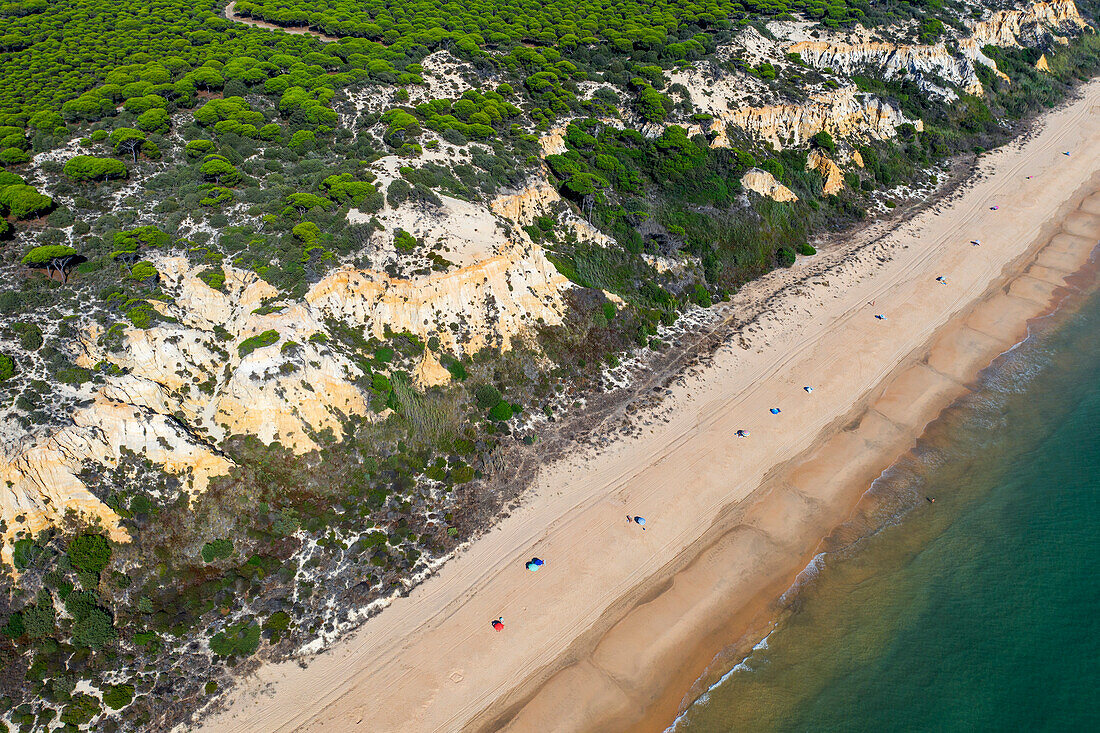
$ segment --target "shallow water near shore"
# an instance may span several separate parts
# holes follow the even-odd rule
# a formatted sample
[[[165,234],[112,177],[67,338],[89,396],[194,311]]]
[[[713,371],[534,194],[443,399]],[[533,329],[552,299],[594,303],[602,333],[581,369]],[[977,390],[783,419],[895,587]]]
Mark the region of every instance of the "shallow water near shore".
[[[822,542],[822,551],[783,598],[781,613],[771,634],[736,666],[728,662],[716,674],[732,668],[676,721],[675,731],[697,733],[717,731],[1095,729],[1100,721],[1094,693],[1100,680],[1100,584],[1095,570],[1100,540],[1100,296],[1093,292],[1040,326],[1035,334],[981,375],[979,387],[930,426],[915,450],[877,480],[850,520]]]

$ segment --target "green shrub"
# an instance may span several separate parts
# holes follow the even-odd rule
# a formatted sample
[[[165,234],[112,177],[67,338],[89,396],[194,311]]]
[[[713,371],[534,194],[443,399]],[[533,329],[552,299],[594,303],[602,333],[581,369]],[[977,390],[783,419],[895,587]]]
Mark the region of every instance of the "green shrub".
[[[224,291],[226,276],[223,269],[209,269],[201,272],[197,275],[199,279],[215,290]]]
[[[31,538],[23,538],[16,541],[13,546],[13,562],[16,568],[20,570],[24,570],[42,553],[42,549]]]
[[[832,136],[827,132],[823,130],[811,136],[810,142],[812,145],[820,148],[830,153],[835,153],[836,146]]]
[[[62,383],[78,387],[83,384],[91,380],[91,373],[86,369],[79,367],[74,367],[70,368],[63,368],[58,370],[55,375],[57,380]]]
[[[371,385],[370,390],[379,395],[384,395],[388,393],[392,390],[392,385],[390,381],[384,374],[371,374]]]
[[[126,316],[134,327],[144,330],[150,328],[156,323],[157,313],[149,303],[145,302],[140,302],[126,311]]]
[[[501,401],[502,397],[501,393],[495,386],[488,384],[477,385],[474,394],[478,405],[484,409],[488,409],[493,407]]]
[[[290,622],[290,617],[285,611],[278,611],[269,616],[263,625],[263,630],[271,630],[280,632],[284,632],[289,628]]]
[[[25,631],[22,614],[16,611],[9,616],[3,627],[0,627],[0,632],[9,638],[14,639],[23,635]]]
[[[220,632],[211,637],[210,646],[212,651],[220,656],[249,656],[258,648],[261,630],[259,626],[253,622],[243,622],[229,626],[224,632]]]
[[[811,256],[816,254],[817,250],[811,245],[807,243],[801,243],[798,248],[799,254],[806,256]]]
[[[278,331],[272,329],[253,336],[246,339],[241,342],[238,347],[239,357],[243,358],[257,349],[271,345],[279,341],[280,336]]]
[[[159,274],[152,262],[147,261],[140,261],[134,264],[130,271],[129,277],[134,280],[140,281],[144,281],[157,278]]]
[[[134,698],[135,689],[133,685],[126,684],[109,686],[104,692],[102,699],[107,706],[115,710],[118,710],[130,704]]]
[[[56,616],[53,607],[39,603],[31,606],[25,607],[22,612],[23,621],[27,635],[32,639],[42,639],[51,637],[56,631]]]
[[[117,631],[113,626],[112,620],[106,612],[98,608],[93,608],[73,623],[72,632],[73,643],[78,646],[86,647],[94,650],[98,650],[115,639],[117,635]]]
[[[14,359],[9,355],[0,353],[0,383],[13,377],[16,371],[16,365]]]
[[[88,533],[76,536],[69,544],[67,551],[68,556],[74,568],[82,571],[99,573],[108,565],[111,555],[111,549],[106,537],[99,534],[92,534]]]
[[[489,416],[492,420],[499,421],[505,421],[510,419],[513,415],[513,408],[507,401],[501,400],[489,410]]]
[[[201,550],[201,556],[205,563],[210,563],[217,559],[224,559],[229,557],[233,551],[233,541],[230,539],[219,539],[206,543]]]
[[[293,227],[292,234],[298,239],[305,244],[310,244],[316,241],[320,236],[320,230],[316,223],[310,222],[303,222]]]
[[[418,244],[418,240],[412,235],[402,229],[396,229],[394,235],[394,242],[395,248],[399,251],[406,252],[414,250]]]
[[[63,710],[59,718],[61,722],[74,726],[83,726],[90,722],[101,710],[99,702],[96,698],[84,693],[76,693],[70,698],[70,702]]]
[[[710,294],[704,286],[696,282],[691,293],[691,301],[697,305],[706,308],[712,306],[712,299]]]

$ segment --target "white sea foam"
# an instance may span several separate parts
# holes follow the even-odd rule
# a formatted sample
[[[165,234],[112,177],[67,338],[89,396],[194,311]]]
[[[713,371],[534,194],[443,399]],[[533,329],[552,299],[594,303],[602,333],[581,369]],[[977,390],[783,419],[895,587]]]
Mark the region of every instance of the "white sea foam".
[[[775,631],[775,628],[755,645],[751,649],[739,663],[732,668],[717,681],[713,684],[682,713],[665,729],[665,733],[673,733],[692,708],[698,705],[705,705],[709,700],[711,692],[724,683],[736,673],[746,671],[754,671],[748,664],[751,657],[758,651],[768,649],[768,640]]]

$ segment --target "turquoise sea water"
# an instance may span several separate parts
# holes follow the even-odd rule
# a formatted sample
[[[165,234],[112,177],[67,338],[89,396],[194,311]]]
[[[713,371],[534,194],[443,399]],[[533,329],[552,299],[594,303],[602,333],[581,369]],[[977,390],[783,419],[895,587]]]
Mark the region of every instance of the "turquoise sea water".
[[[1100,731],[1100,417],[1100,296],[1093,295],[1050,323],[984,373],[980,389],[950,410],[927,431],[914,455],[900,462],[878,481],[850,522],[828,538],[820,555],[783,599],[784,610],[769,638],[686,712],[675,727],[679,733],[730,731]]]

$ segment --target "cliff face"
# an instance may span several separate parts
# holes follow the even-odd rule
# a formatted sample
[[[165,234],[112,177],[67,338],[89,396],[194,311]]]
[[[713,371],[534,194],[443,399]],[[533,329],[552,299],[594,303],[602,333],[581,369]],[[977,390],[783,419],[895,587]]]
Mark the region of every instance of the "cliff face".
[[[987,20],[974,24],[972,28],[972,38],[977,44],[1013,47],[1018,46],[1042,46],[1053,42],[1066,43],[1066,36],[1078,35],[1091,29],[1088,23],[1081,17],[1073,0],[1054,0],[1050,2],[1037,2],[1023,9],[997,11]]]
[[[347,268],[335,271],[313,286],[302,302],[279,302],[276,290],[253,274],[227,266],[225,290],[214,290],[197,277],[199,270],[182,258],[164,257],[155,259],[169,302],[151,301],[165,318],[146,330],[128,327],[119,334],[92,327],[82,341],[78,364],[88,368],[105,363],[113,367],[64,429],[2,447],[0,510],[8,528],[4,540],[25,529],[33,532],[60,520],[68,509],[98,519],[120,541],[127,539],[114,512],[88,491],[78,475],[88,462],[114,468],[128,451],[181,476],[185,492],[203,492],[212,477],[226,474],[232,464],[215,446],[232,434],[254,435],[266,443],[276,441],[300,454],[315,448],[322,430],[341,437],[344,416],[372,417],[366,394],[354,383],[362,371],[317,335],[326,336],[325,319],[330,317],[382,339],[386,327],[428,338],[436,335],[445,349],[469,354],[486,346],[507,350],[537,322],[558,324],[565,309],[562,294],[570,284],[525,236],[480,263],[417,279],[402,281],[377,272]],[[420,387],[444,384],[450,376],[434,355],[426,352],[413,374]],[[278,337],[250,351],[241,343],[271,330]],[[11,544],[4,542],[4,558],[10,560]]]
[[[989,19],[974,24],[971,28],[971,37],[958,40],[958,53],[953,55],[943,43],[935,45],[898,45],[880,42],[854,43],[834,43],[822,41],[802,41],[789,47],[788,52],[799,54],[804,62],[818,69],[830,68],[839,73],[850,75],[865,69],[874,69],[887,78],[909,77],[917,80],[926,91],[952,96],[934,84],[935,77],[960,87],[968,93],[981,94],[983,88],[976,71],[978,63],[991,68],[1003,78],[1007,78],[998,70],[994,61],[983,54],[981,48],[987,45],[1014,47],[1047,45],[1052,41],[1066,43],[1066,35],[1076,35],[1091,29],[1071,0],[1035,3],[1022,9],[995,12]]]
[[[818,150],[812,150],[807,157],[807,170],[817,170],[823,177],[823,194],[828,195],[834,195],[844,188],[843,174],[837,164],[827,156]]]
[[[743,187],[756,193],[779,202],[791,202],[798,201],[798,197],[789,189],[783,185],[769,172],[756,168],[752,168],[746,172],[740,180]]]
[[[725,132],[725,123],[741,128],[750,135],[771,142],[777,149],[805,144],[815,134],[824,131],[835,137],[885,139],[895,136],[897,126],[908,121],[898,109],[880,99],[859,93],[855,87],[819,94],[804,104],[741,109],[716,117],[711,129],[718,134],[711,147],[729,147],[729,142]],[[915,121],[917,128],[922,129],[921,122]]]
[[[960,44],[960,54],[954,57],[943,44],[932,46],[900,46],[888,43],[875,42],[855,44],[806,41],[790,46],[789,52],[799,54],[804,62],[818,69],[830,68],[839,73],[850,75],[866,68],[877,69],[884,77],[891,78],[907,76],[922,81],[934,76],[961,87],[969,93],[981,93],[982,86],[976,72],[976,62],[996,69],[995,62],[983,55],[976,43]]]
[[[546,258],[540,247],[516,243],[494,256],[474,265],[413,280],[392,279],[383,273],[345,268],[329,275],[310,289],[305,299],[312,311],[344,321],[382,339],[386,324],[394,331],[408,331],[425,339],[436,335],[447,350],[472,353],[486,346],[507,349],[539,319],[548,324],[560,323],[564,307],[561,294],[570,284]]]

